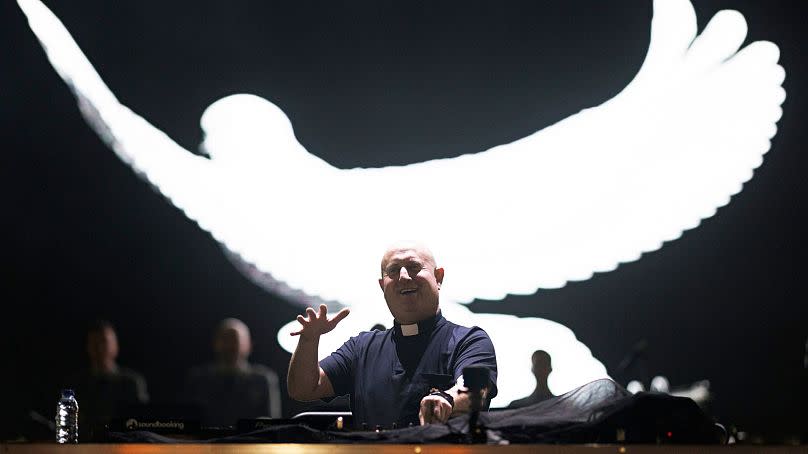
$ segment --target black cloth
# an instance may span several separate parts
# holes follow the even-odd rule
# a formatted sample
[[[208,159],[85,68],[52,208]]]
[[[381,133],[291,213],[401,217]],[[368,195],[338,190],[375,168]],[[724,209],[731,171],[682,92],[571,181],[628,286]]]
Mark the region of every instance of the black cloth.
[[[556,397],[548,391],[545,393],[537,393],[535,392],[530,395],[520,399],[513,401],[508,405],[507,409],[513,409],[522,408]]]
[[[496,382],[497,374],[496,358],[493,345],[487,334],[478,327],[468,328],[449,322],[439,313],[434,317],[419,323],[418,335],[404,336],[398,323],[386,331],[363,332],[347,341],[334,353],[319,362],[332,384],[336,395],[349,395],[355,427],[362,427],[363,422],[373,429],[377,425],[390,429],[394,422],[399,427],[419,424],[418,415],[421,399],[428,394],[432,386],[446,391],[454,385],[465,367],[474,366],[487,368],[490,372],[489,399],[497,394]]]
[[[618,384],[608,379],[600,379],[564,394],[521,409],[492,412],[481,416],[482,423],[499,438],[506,439],[511,443],[605,443],[674,444],[678,443],[701,444],[722,442],[720,431],[709,416],[702,411],[692,399],[659,393],[640,393],[633,395]]]
[[[130,369],[118,366],[113,373],[103,373],[87,370],[76,373],[68,377],[63,387],[74,389],[79,408],[79,423],[80,439],[93,439],[112,419],[123,416],[125,410],[130,405],[147,403],[149,399],[146,382],[142,375]]]
[[[722,442],[721,433],[711,419],[691,399],[656,393],[640,393],[633,396],[617,383],[607,379],[595,381],[562,395],[522,409],[484,412],[480,414],[479,422],[486,428],[487,443],[567,443],[572,444],[595,443],[648,444],[717,444]],[[251,433],[205,438],[208,443],[304,442],[349,443],[466,443],[469,439],[469,415],[463,415],[449,420],[447,424],[434,424],[381,431],[320,431],[303,425],[280,425]],[[111,433],[110,441],[129,442],[171,443],[194,442],[194,440],[170,438],[150,432]]]
[[[229,368],[213,364],[205,366],[197,367],[189,371],[186,387],[187,399],[201,407],[203,424],[213,426],[226,426],[235,425],[239,419],[257,418],[267,416],[277,418],[281,416],[280,386],[277,374],[267,367],[257,364],[248,364],[240,368]]]

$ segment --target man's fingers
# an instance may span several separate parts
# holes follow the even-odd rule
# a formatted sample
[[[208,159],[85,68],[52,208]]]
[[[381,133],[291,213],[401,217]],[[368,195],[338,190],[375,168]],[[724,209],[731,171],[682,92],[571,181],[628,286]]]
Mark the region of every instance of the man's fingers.
[[[427,395],[421,402],[419,413],[419,421],[422,425],[432,423],[445,423],[450,417],[452,409],[451,405],[446,402],[441,398],[433,398]]]
[[[316,312],[310,307],[309,306],[306,310],[306,313],[309,318],[309,321],[312,321],[316,319]]]
[[[433,410],[431,406],[427,406],[429,407],[423,409],[422,411],[423,415],[423,424],[428,424],[433,422]]]
[[[438,397],[426,396],[421,402],[419,414],[419,419],[421,424],[430,423],[445,423],[451,415],[452,407],[448,402],[443,399]]]
[[[452,409],[451,405],[442,405],[441,408],[442,409],[441,414],[441,422],[447,422],[451,414]]]
[[[299,331],[295,332],[291,332],[290,335],[292,336],[296,336],[301,334],[302,332],[303,331]]]
[[[301,315],[298,315],[296,318],[298,322],[302,324],[306,323],[306,319]]]
[[[319,307],[319,318],[323,318],[326,316],[327,312],[327,307],[325,304],[321,304]]]
[[[344,308],[338,312],[333,318],[330,322],[334,325],[338,323],[343,319],[349,315],[350,311],[350,309],[346,308]]]
[[[421,425],[433,422],[434,401],[427,399],[423,399],[421,403],[419,414],[419,418]]]

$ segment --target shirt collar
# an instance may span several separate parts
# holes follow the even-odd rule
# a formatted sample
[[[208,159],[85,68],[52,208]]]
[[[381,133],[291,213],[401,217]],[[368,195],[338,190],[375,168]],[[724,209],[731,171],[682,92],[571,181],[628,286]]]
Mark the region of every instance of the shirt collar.
[[[417,322],[412,324],[401,324],[395,320],[393,329],[396,336],[411,337],[431,333],[440,321],[444,320],[444,319],[440,310],[439,309],[435,316]]]

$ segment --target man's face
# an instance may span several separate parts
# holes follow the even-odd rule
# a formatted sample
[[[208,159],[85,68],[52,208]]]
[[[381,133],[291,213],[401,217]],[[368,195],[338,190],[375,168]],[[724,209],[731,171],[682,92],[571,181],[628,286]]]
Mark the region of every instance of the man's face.
[[[88,333],[87,340],[87,352],[92,363],[101,363],[115,360],[118,354],[118,343],[116,334],[114,330],[108,327]]]
[[[218,331],[214,343],[214,349],[221,359],[227,362],[233,362],[245,359],[249,356],[251,346],[250,343],[249,333],[244,329],[237,326],[229,326]]]
[[[551,359],[548,353],[542,351],[533,354],[532,359],[532,370],[535,376],[546,377],[552,372]]]
[[[439,301],[439,292],[444,273],[443,268],[436,268],[431,253],[419,246],[394,248],[387,251],[382,260],[382,271],[383,275],[379,282],[390,312],[399,323],[408,324],[424,320],[435,315],[438,309]]]

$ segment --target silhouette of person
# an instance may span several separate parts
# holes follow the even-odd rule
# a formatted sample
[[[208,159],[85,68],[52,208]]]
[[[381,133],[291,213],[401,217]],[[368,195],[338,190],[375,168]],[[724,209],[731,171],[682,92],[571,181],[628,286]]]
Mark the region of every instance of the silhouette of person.
[[[538,350],[533,353],[531,358],[532,362],[532,371],[536,379],[536,387],[531,395],[512,402],[508,407],[510,409],[526,407],[551,398],[556,396],[549,390],[547,382],[549,376],[552,371],[551,357],[545,350]]]
[[[114,418],[124,416],[120,413],[129,405],[147,403],[149,399],[146,382],[142,375],[130,369],[118,365],[116,360],[120,350],[116,331],[109,321],[99,320],[89,326],[86,336],[86,349],[90,367],[69,377],[65,386],[74,389],[79,403],[79,422],[80,438],[89,439],[95,438],[103,433],[104,426]]]
[[[215,331],[213,342],[213,348],[216,358],[214,363],[193,368],[188,374],[187,385],[190,400],[201,407],[204,425],[224,426],[237,424],[238,419],[265,417],[281,418],[281,397],[278,376],[272,369],[262,365],[248,363],[248,357],[252,350],[250,331],[242,321],[234,318],[228,318],[221,321]]]

